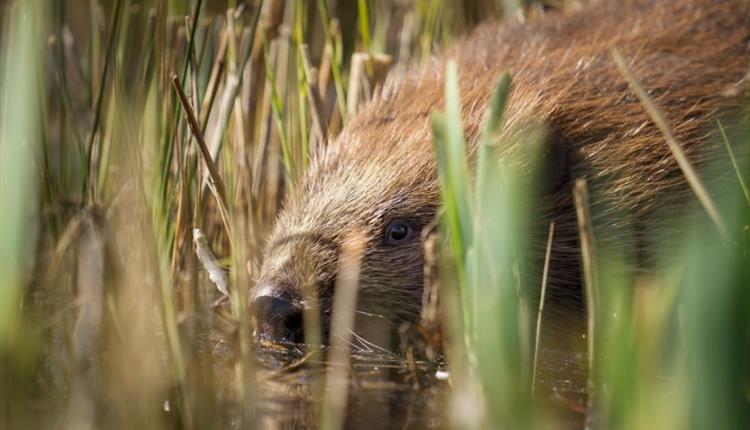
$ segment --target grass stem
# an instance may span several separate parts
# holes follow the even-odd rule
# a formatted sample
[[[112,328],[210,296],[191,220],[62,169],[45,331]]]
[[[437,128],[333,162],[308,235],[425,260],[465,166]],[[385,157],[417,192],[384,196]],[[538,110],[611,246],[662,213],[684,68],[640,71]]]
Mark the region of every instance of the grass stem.
[[[533,395],[535,391],[537,374],[542,322],[549,272],[549,268],[555,225],[554,221],[550,222],[544,263],[538,309],[535,333],[535,340],[532,376],[531,394]]]
[[[717,207],[687,157],[682,147],[675,138],[665,114],[647,93],[630,68],[621,53],[616,49],[612,49],[611,53],[618,69],[641,102],[650,117],[662,133],[669,147],[679,166],[697,197],[723,237],[727,238],[727,227]]]
[[[584,275],[584,285],[586,302],[588,358],[588,400],[589,410],[591,410],[596,396],[594,381],[595,375],[595,360],[596,352],[595,348],[597,313],[598,272],[597,267],[594,234],[589,204],[589,195],[586,180],[580,178],[575,181],[574,190],[574,199],[576,210],[583,271]]]

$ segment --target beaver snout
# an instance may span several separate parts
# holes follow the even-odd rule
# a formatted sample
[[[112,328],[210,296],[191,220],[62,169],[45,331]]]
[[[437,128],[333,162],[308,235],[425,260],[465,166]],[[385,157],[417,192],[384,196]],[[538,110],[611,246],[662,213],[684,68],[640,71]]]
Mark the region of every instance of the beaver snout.
[[[277,289],[264,288],[260,290],[262,295],[257,295],[253,303],[256,320],[256,336],[269,340],[285,342],[299,343],[303,342],[303,307],[289,292]]]

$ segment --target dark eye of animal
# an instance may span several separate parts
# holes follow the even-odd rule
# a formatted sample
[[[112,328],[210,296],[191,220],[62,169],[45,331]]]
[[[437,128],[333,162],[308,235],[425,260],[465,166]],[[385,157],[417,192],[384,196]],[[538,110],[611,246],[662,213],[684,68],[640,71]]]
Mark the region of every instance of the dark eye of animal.
[[[408,223],[402,220],[398,220],[391,221],[385,230],[385,237],[384,239],[386,244],[395,245],[401,245],[412,237],[412,229]]]

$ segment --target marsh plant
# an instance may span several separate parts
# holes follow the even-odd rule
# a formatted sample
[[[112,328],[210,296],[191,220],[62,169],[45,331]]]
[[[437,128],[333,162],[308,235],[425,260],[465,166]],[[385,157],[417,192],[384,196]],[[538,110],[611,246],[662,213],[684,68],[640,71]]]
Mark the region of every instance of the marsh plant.
[[[292,364],[279,364],[274,348],[253,340],[252,311],[247,305],[260,260],[261,246],[286,189],[297,182],[315,149],[336,135],[377,88],[391,64],[396,72],[427,59],[482,18],[533,19],[548,7],[538,2],[425,0],[405,1],[254,1],[152,0],[66,1],[16,0],[1,4],[0,119],[0,428],[168,428],[259,427],[265,424],[342,427],[347,390],[326,392],[322,370],[303,382],[288,375],[307,365],[324,369],[326,355],[293,354]],[[661,259],[654,276],[644,279],[632,270],[631,255],[607,249],[588,222],[589,194],[583,177],[575,189],[584,262],[586,319],[585,354],[576,358],[587,371],[588,399],[585,405],[563,398],[557,402],[598,428],[746,428],[750,420],[750,200],[747,189],[750,129],[739,115],[730,128],[717,121],[728,155],[712,169],[732,173],[733,182],[695,187],[695,221],[668,220],[684,224],[677,246],[652,239]],[[363,391],[362,369],[392,368],[400,375],[427,374],[396,385],[421,407],[421,416],[404,415],[406,424],[419,427],[530,428],[565,425],[534,400],[540,325],[544,323],[545,266],[523,261],[532,237],[526,221],[535,209],[534,183],[511,157],[499,157],[504,106],[513,89],[511,74],[499,75],[475,158],[465,152],[456,64],[449,63],[446,72],[445,103],[431,116],[444,205],[434,239],[440,301],[434,301],[444,349],[425,354],[407,347],[356,365],[344,383]],[[680,158],[678,142],[670,142],[670,126],[631,72],[622,74]],[[532,149],[524,158],[532,163],[545,138],[530,131],[522,137]],[[365,417],[377,414],[379,402],[351,402]],[[691,185],[716,172],[692,170],[688,164],[683,170]],[[344,366],[364,355],[362,349],[338,356]],[[282,405],[308,410],[302,419]],[[541,236],[554,236],[553,223]]]

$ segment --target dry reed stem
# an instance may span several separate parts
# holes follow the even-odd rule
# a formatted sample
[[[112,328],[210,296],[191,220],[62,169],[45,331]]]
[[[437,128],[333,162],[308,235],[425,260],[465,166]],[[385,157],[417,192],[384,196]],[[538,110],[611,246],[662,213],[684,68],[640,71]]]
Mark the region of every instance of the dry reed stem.
[[[220,44],[216,58],[214,62],[206,91],[206,96],[204,99],[200,109],[201,118],[200,122],[202,132],[205,133],[206,128],[210,115],[218,90],[221,78],[225,70],[225,63],[224,58],[226,54],[228,42],[227,40],[228,36],[226,28],[222,33]]]
[[[188,50],[187,54],[188,58],[188,67],[190,74],[190,86],[192,99],[192,104],[195,108],[197,114],[200,118],[200,107],[198,86],[197,77],[197,72],[198,68],[195,47],[195,42],[188,44],[187,48]],[[186,34],[192,34],[191,18],[188,16],[184,16],[184,23],[186,31]]]
[[[331,73],[332,49],[327,44],[323,49],[322,56],[320,60],[320,64],[318,70],[318,80],[317,84],[321,97],[325,97],[327,94],[331,79],[332,71]]]
[[[443,338],[441,324],[440,286],[439,279],[439,237],[437,232],[440,218],[436,217],[421,231],[421,240],[423,245],[424,259],[424,281],[419,328],[421,334],[426,344],[425,353],[431,358],[435,358],[443,349]]]
[[[229,179],[234,186],[235,193],[233,201],[236,204],[241,201],[241,195],[243,191],[243,186],[245,182],[242,177],[247,169],[245,150],[246,141],[245,134],[246,127],[245,122],[246,117],[241,98],[237,96],[239,92],[240,85],[239,82],[233,98],[234,104],[232,111],[234,118],[233,124],[235,132],[232,141],[235,152],[235,165],[233,170],[237,172],[234,177]],[[243,59],[238,59],[239,52],[238,45],[242,36],[235,34],[235,14],[227,10],[227,21],[229,33],[229,72],[231,76],[237,76],[241,82],[242,65],[237,63]]]
[[[271,110],[271,81],[264,75],[263,89],[261,90],[262,98],[259,108],[259,122],[257,134],[258,145],[256,145],[253,170],[252,193],[260,201],[268,203],[265,208],[267,216],[271,216],[276,210],[276,198],[278,191],[278,163],[274,163],[278,148],[271,144],[273,129],[273,120]],[[259,68],[261,73],[265,73],[266,67],[265,62],[270,61],[275,65],[277,54],[276,41],[271,39],[267,49],[260,49],[267,54],[262,56],[259,61],[263,61]],[[261,188],[261,184],[266,184],[265,190]]]
[[[352,55],[351,64],[348,90],[347,91],[347,114],[349,118],[353,117],[356,113],[361,105],[372,97],[374,88],[384,80],[392,64],[392,58],[388,55],[382,54],[372,55],[368,53],[356,53]],[[368,70],[372,71],[371,75]]]
[[[533,362],[532,375],[531,394],[533,395],[535,391],[536,378],[537,374],[539,350],[541,333],[541,329],[543,314],[547,285],[552,245],[554,235],[555,223],[550,221],[547,245],[545,255],[541,288],[536,325],[534,355]]]
[[[238,324],[236,333],[239,352],[234,368],[235,374],[235,385],[241,405],[242,404],[245,423],[255,423],[255,405],[257,381],[254,360],[253,336],[251,326],[251,310],[247,306],[251,283],[251,274],[245,267],[249,259],[249,250],[247,240],[250,236],[248,233],[247,224],[248,219],[240,208],[236,205],[233,219],[234,235],[237,239],[231,251],[232,262],[231,279],[229,283],[232,287],[231,295],[232,315]]]
[[[408,64],[408,61],[412,58],[411,45],[414,38],[416,19],[414,13],[407,13],[404,17],[403,24],[398,36],[399,44],[399,53],[398,64]]]
[[[326,46],[330,48],[327,67],[328,65],[330,74],[329,79],[333,77],[333,84],[335,91],[335,97],[334,104],[339,109],[334,109],[330,119],[329,128],[338,131],[348,120],[346,108],[346,94],[343,87],[343,80],[342,71],[338,63],[337,58],[340,53],[337,48],[342,36],[340,22],[338,18],[331,18],[327,12],[322,20],[328,23],[328,29],[326,33]],[[319,6],[325,3],[319,2]],[[351,75],[351,66],[350,68],[350,77]]]
[[[304,258],[300,260],[304,268],[301,272],[306,274],[305,278],[302,282],[303,297],[307,304],[303,310],[303,330],[305,343],[309,345],[319,345],[323,343],[321,330],[320,303],[316,280],[314,274],[315,272],[309,259]],[[321,359],[316,353],[314,359]]]
[[[184,243],[187,222],[186,219],[190,216],[190,212],[186,206],[188,198],[188,189],[187,178],[182,167],[178,188],[179,192],[175,223],[174,226],[174,239],[172,251],[172,257],[170,265],[170,272],[173,277],[177,274],[179,261],[181,256],[181,251]]]
[[[317,71],[311,64],[309,49],[308,45],[304,44],[301,47],[301,55],[307,88],[307,97],[310,108],[312,122],[318,136],[322,145],[326,144],[327,136],[328,132],[327,125],[323,119],[322,109],[323,104],[318,86],[318,75]]]
[[[229,220],[229,215],[226,203],[226,198],[224,184],[212,159],[203,137],[200,126],[197,121],[191,105],[180,83],[178,75],[174,74],[172,77],[172,82],[181,102],[186,119],[201,153],[203,159],[209,171],[210,183],[210,188],[216,199],[220,215],[228,237],[231,243],[231,230]]]
[[[364,84],[364,80],[366,80],[366,72],[365,63],[370,54],[364,53],[354,53],[351,59],[351,63],[349,79],[349,83],[347,91],[347,104],[346,108],[347,114],[350,118],[355,115],[361,102],[360,99],[361,88]]]
[[[679,166],[698,199],[718,229],[723,239],[727,239],[727,227],[717,208],[694,168],[690,163],[681,146],[674,136],[665,114],[654,102],[637,79],[618,50],[613,48],[611,52],[618,69],[640,101],[656,126],[660,129],[669,147]]]
[[[595,386],[593,382],[595,359],[595,344],[597,305],[598,273],[595,257],[596,253],[593,229],[591,218],[587,185],[585,179],[580,178],[575,181],[574,190],[574,198],[578,223],[579,236],[584,277],[584,284],[586,300],[587,322],[588,366],[588,401],[590,411],[595,394]]]
[[[342,252],[339,262],[338,274],[334,291],[334,297],[331,326],[329,362],[327,368],[324,407],[322,414],[322,428],[333,429],[339,429],[343,427],[344,418],[348,397],[350,362],[350,351],[351,339],[354,327],[356,305],[362,256],[366,245],[366,238],[362,232],[356,232],[345,239],[342,248]]]
[[[240,83],[240,76],[232,73],[227,73],[224,81],[225,85],[220,99],[218,115],[216,118],[216,125],[209,137],[207,148],[212,158],[218,158],[223,142],[223,137],[228,128],[230,116],[233,110],[234,102]],[[230,69],[226,64],[224,69]],[[206,179],[203,186],[208,184]]]

